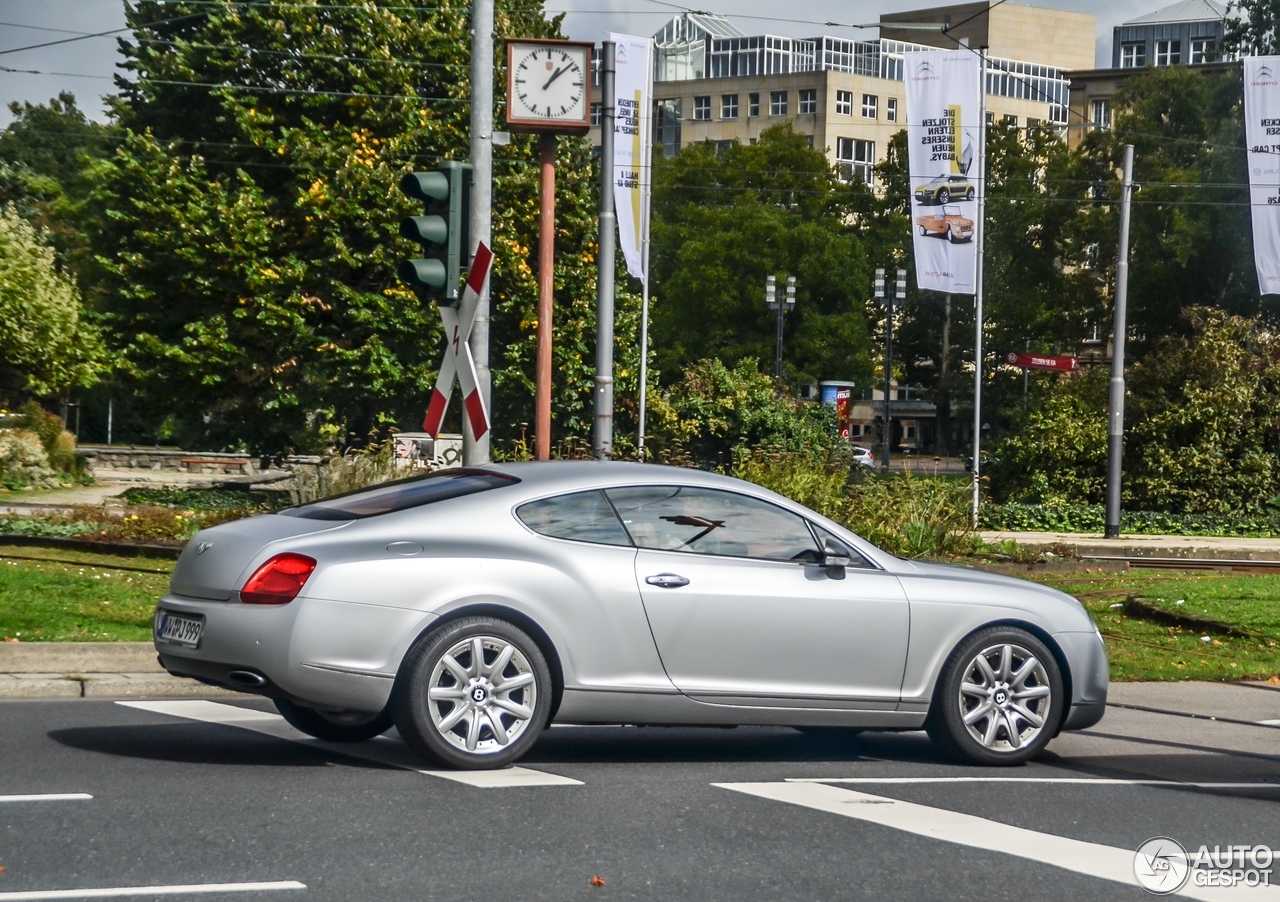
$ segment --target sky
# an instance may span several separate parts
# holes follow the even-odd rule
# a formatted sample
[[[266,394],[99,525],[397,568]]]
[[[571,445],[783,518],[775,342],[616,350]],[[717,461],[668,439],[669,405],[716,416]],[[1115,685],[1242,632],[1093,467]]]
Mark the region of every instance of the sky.
[[[113,90],[112,76],[119,60],[115,34],[30,49],[20,48],[124,27],[123,0],[0,0],[0,77],[0,129],[13,119],[8,107],[11,101],[41,103],[69,90],[89,117],[105,122],[105,109],[100,97]],[[822,23],[873,24],[882,13],[944,5],[938,2],[898,2],[891,0],[810,0],[796,6],[795,19],[775,18],[788,5],[782,0],[701,0],[699,8],[727,16],[746,34],[768,33],[796,37],[810,37],[822,34],[867,39],[876,36],[874,31],[829,26]],[[565,32],[574,39],[599,41],[607,31],[650,36],[684,6],[658,0],[546,0],[548,14],[566,12]],[[1030,4],[1095,14],[1098,20],[1097,65],[1109,65],[1113,26],[1169,4],[1170,0],[1055,0],[1051,3]]]

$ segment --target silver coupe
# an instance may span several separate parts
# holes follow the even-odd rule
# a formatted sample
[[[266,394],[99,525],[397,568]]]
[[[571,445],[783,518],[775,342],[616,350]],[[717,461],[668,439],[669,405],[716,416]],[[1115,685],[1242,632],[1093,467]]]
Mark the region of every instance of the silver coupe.
[[[1059,731],[1090,727],[1103,716],[1109,675],[1102,639],[1084,608],[1068,595],[1030,582],[976,570],[898,559],[803,506],[762,488],[727,476],[655,465],[582,461],[508,464],[443,470],[200,531],[184,550],[154,616],[155,644],[164,667],[174,674],[269,697],[292,726],[329,741],[363,741],[394,726],[418,753],[450,767],[489,768],[507,765],[526,754],[547,724],[779,725],[832,732],[924,729],[952,754],[983,765],[1016,765],[1039,753]]]

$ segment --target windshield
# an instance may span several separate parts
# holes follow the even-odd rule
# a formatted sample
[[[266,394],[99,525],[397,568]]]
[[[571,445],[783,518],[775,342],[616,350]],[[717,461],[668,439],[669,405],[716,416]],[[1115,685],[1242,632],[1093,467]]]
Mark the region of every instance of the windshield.
[[[313,503],[279,511],[281,515],[322,520],[343,520],[360,519],[403,510],[423,505],[518,483],[519,479],[509,475],[477,469],[451,468],[369,487],[338,495]]]

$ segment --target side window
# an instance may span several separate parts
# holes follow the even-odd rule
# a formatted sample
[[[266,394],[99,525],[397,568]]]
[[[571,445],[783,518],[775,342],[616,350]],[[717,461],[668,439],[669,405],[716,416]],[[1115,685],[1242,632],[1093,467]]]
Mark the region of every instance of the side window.
[[[820,545],[822,554],[828,554],[841,555],[849,558],[851,563],[847,566],[862,569],[877,569],[865,557],[846,543],[816,524],[810,523]]]
[[[517,508],[516,514],[523,523],[539,534],[564,539],[610,545],[631,546],[631,542],[603,492],[595,490],[553,497],[527,503]]]
[[[647,486],[609,489],[608,494],[636,545],[643,548],[788,561],[810,559],[819,551],[804,519],[772,504],[731,492],[679,486]]]

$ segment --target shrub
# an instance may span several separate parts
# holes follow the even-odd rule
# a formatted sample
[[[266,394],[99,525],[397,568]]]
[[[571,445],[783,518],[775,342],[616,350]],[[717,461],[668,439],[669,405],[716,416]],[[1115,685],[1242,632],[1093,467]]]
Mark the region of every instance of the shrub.
[[[8,489],[38,488],[56,486],[59,481],[57,475],[49,466],[48,456],[38,434],[27,429],[0,429],[0,482]]]
[[[773,490],[837,522],[886,551],[903,557],[952,556],[972,550],[976,543],[972,535],[969,508],[969,485],[966,481],[914,475],[910,472],[883,477],[852,468],[847,458],[831,452],[808,449],[800,451],[739,451],[735,459],[733,475]]]

